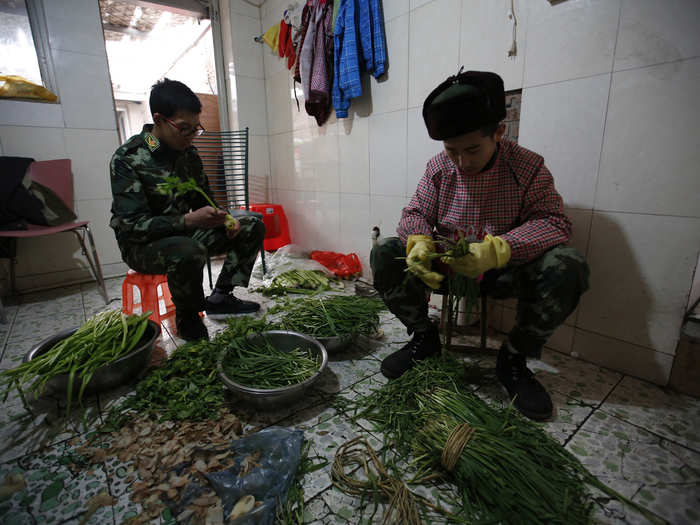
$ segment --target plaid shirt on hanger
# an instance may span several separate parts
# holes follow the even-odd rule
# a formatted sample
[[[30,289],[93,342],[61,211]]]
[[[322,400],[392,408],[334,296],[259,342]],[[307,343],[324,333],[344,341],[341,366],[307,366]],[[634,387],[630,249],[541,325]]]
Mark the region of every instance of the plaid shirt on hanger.
[[[406,243],[409,234],[422,234],[431,236],[435,233],[450,238],[456,237],[458,231],[464,231],[468,239],[481,240],[486,233],[503,237],[512,246],[511,264],[521,264],[536,258],[552,247],[568,243],[572,230],[570,219],[563,213],[563,200],[554,187],[554,181],[541,156],[512,142],[502,141],[492,168],[475,176],[462,176],[444,151],[431,159],[411,201],[403,210],[397,231],[402,242]]]

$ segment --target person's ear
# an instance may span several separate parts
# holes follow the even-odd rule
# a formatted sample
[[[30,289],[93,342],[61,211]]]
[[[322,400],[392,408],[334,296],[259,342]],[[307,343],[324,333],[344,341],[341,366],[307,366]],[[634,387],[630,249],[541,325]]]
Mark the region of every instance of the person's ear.
[[[157,112],[152,115],[152,116],[154,124],[160,124],[163,122],[162,115],[159,113]]]
[[[506,130],[505,125],[502,121],[499,125],[495,132],[494,137],[495,142],[500,142],[503,140]]]

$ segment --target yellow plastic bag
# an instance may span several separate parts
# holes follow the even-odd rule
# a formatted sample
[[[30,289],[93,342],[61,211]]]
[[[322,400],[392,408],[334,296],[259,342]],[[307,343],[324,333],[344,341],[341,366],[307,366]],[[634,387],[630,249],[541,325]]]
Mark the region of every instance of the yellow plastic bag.
[[[14,98],[33,99],[54,102],[58,100],[57,96],[43,86],[35,84],[20,76],[10,75],[0,75],[0,98]]]

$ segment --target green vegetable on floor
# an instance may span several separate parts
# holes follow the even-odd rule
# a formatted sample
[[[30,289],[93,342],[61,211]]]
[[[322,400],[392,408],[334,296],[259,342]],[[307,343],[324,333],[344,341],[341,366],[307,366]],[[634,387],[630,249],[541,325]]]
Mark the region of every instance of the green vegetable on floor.
[[[271,312],[282,310],[284,314],[280,322],[284,329],[300,332],[315,337],[346,337],[355,334],[361,334],[368,335],[376,332],[379,326],[379,312],[385,309],[385,305],[380,299],[355,296],[334,295],[336,296],[310,297],[284,303],[275,308]]]
[[[185,344],[177,348],[170,357],[159,366],[153,369],[137,384],[134,395],[128,396],[110,409],[104,431],[111,431],[119,429],[130,420],[140,416],[149,417],[162,421],[166,420],[177,421],[202,421],[216,417],[226,402],[226,389],[216,372],[218,357],[233,341],[252,333],[256,333],[277,328],[265,320],[245,316],[228,319],[226,328],[209,341],[204,340]]]
[[[401,456],[412,458],[411,467],[414,471],[414,483],[423,484],[430,480],[441,480],[453,485],[458,494],[458,501],[452,502],[461,509],[456,519],[448,517],[458,523],[561,524],[590,522],[593,501],[590,489],[595,489],[633,508],[655,523],[664,522],[652,512],[611,489],[587,471],[581,463],[539,425],[524,418],[510,405],[503,407],[487,403],[471,392],[472,386],[467,382],[465,364],[446,354],[418,362],[410,371],[356,402],[355,417],[369,420],[385,438],[385,445],[395,448]]]
[[[141,340],[147,327],[149,312],[138,315],[125,315],[119,310],[109,310],[97,314],[88,320],[71,335],[57,343],[45,353],[13,369],[3,371],[0,375],[0,382],[7,385],[6,398],[12,386],[16,387],[26,406],[23,388],[29,385],[29,391],[37,396],[43,392],[51,379],[61,375],[68,375],[68,382],[66,406],[66,417],[69,417],[73,402],[74,385],[80,384],[77,394],[77,402],[82,405],[84,390],[98,369],[115,361],[131,352]]]
[[[280,350],[266,340],[263,344],[252,342],[246,339],[239,339],[231,342],[222,359],[222,367],[225,374],[231,381],[244,386],[260,389],[274,389],[302,383],[311,377],[319,370],[320,360],[307,349],[297,348],[287,351]]]
[[[202,195],[213,209],[220,209],[219,207],[196,182],[192,177],[184,181],[176,176],[167,176],[165,181],[157,185],[158,190],[164,194],[180,196],[192,191],[194,191]],[[227,230],[232,230],[237,228],[238,222],[234,217],[227,213],[225,219],[224,225]]]
[[[259,288],[257,291],[266,296],[283,295],[287,293],[312,294],[318,291],[325,291],[331,289],[331,284],[337,279],[330,278],[321,271],[317,270],[292,270],[283,273],[275,277],[272,281],[269,286]]]

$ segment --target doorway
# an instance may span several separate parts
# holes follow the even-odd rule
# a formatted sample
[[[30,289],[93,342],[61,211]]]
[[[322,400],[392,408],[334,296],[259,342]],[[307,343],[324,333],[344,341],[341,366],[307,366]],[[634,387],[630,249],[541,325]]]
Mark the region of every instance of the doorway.
[[[219,131],[222,127],[219,116],[219,91],[211,21],[207,12],[198,2],[192,2],[190,8],[182,8],[187,2],[180,2],[129,0],[99,0],[100,9],[116,111],[120,142],[124,143],[130,137],[141,132],[144,124],[152,123],[148,102],[151,86],[164,77],[183,82],[195,92],[202,103],[201,125],[208,131]]]

